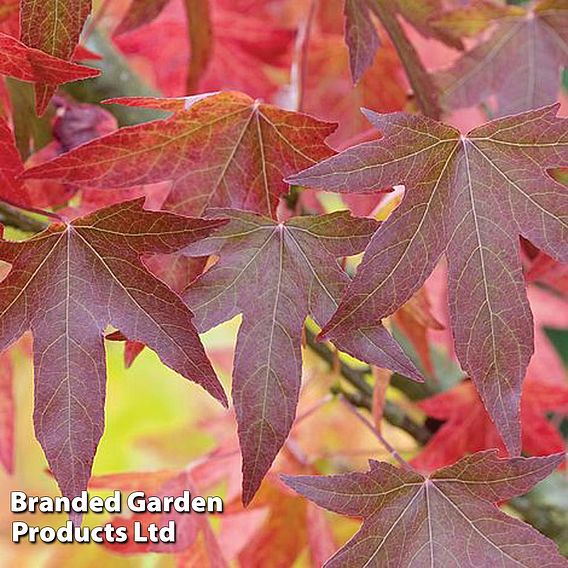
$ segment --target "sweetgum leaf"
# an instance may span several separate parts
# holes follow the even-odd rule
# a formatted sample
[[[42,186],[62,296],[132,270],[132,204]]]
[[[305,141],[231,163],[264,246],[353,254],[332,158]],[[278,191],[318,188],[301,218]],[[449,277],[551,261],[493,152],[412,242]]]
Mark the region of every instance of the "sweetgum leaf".
[[[387,463],[370,460],[370,471],[328,476],[283,476],[284,481],[294,490],[328,510],[345,515],[361,517],[365,520],[358,533],[326,563],[326,567],[369,567],[398,566],[421,568],[425,566],[442,566],[446,568],[458,568],[486,566],[561,567],[568,563],[558,552],[556,545],[528,525],[501,512],[494,503],[525,493],[552,472],[565,458],[561,454],[538,458],[499,459],[494,451],[475,453],[427,477],[411,471],[402,470]]]
[[[192,321],[192,314],[176,294],[146,271],[140,259],[141,254],[173,252],[209,234],[224,221],[188,218],[168,213],[142,210],[143,200],[135,200],[106,208],[67,224],[55,224],[27,241],[19,242],[0,241],[0,259],[11,264],[11,271],[0,284],[0,350],[4,349],[30,328],[34,341],[35,404],[34,417],[36,433],[63,494],[72,498],[86,488],[97,445],[104,429],[105,370],[104,329],[110,323],[124,331],[131,339],[142,341],[155,350],[166,365],[199,384],[225,404],[225,395],[207,359]]]
[[[525,9],[513,6],[479,12],[477,23],[480,27],[479,19],[496,24],[496,29],[488,39],[466,53],[448,70],[437,74],[437,82],[440,86],[443,104],[451,109],[475,105],[486,100],[492,95],[496,95],[497,107],[496,117],[518,113],[556,102],[560,86],[561,69],[568,65],[568,3],[564,0],[542,0],[533,8]],[[458,11],[453,18],[442,20],[451,31],[453,26],[462,26]]]
[[[26,177],[54,179],[89,187],[119,188],[171,180],[173,187],[164,207],[177,213],[200,214],[208,207],[231,207],[251,210],[274,217],[279,196],[288,190],[282,178],[331,155],[332,151],[323,141],[334,131],[335,125],[319,121],[307,115],[283,110],[271,105],[260,104],[244,94],[226,92],[212,95],[175,99],[119,99],[123,104],[175,111],[169,118],[122,129],[84,145],[62,156],[26,171]]]
[[[7,75],[24,81],[45,83],[55,85],[96,76],[100,74],[99,70],[69,62],[50,55],[32,47],[29,47],[11,36],[0,33],[0,74]]]
[[[243,318],[237,341],[233,377],[233,398],[239,426],[239,435],[243,459],[243,502],[250,502],[275,457],[287,438],[295,416],[301,377],[301,338],[304,321],[309,314],[321,325],[327,321],[338,305],[338,301],[349,280],[337,262],[337,257],[353,255],[363,249],[377,226],[375,220],[354,218],[347,212],[311,217],[295,217],[284,224],[250,213],[221,209],[215,215],[232,220],[217,235],[189,247],[185,253],[198,256],[218,254],[220,261],[192,284],[183,296],[195,314],[195,324],[200,331],[205,331],[242,312]],[[383,367],[388,367],[419,380],[419,374],[384,328],[373,323],[365,328],[341,337],[337,341],[338,347],[356,356]]]
[[[71,60],[78,43],[79,37],[85,21],[91,10],[91,0],[20,0],[20,13],[21,39],[25,44],[38,49],[58,58],[66,60]],[[39,84],[35,86],[36,110],[39,116],[44,113],[55,90],[51,84]]]
[[[568,260],[568,191],[547,174],[547,169],[568,164],[568,121],[556,117],[557,106],[553,106],[484,124],[463,136],[455,129],[427,118],[400,113],[381,115],[366,110],[367,117],[384,135],[383,139],[353,147],[289,179],[293,183],[299,183],[339,192],[368,192],[400,184],[405,184],[406,192],[401,204],[380,228],[370,243],[354,280],[335,315],[321,333],[329,339],[358,329],[392,313],[417,291],[445,251],[449,265],[449,302],[456,353],[463,368],[473,380],[484,403],[510,451],[515,454],[520,448],[519,402],[521,386],[533,348],[533,328],[518,251],[518,234],[522,235],[539,247],[560,260]]]

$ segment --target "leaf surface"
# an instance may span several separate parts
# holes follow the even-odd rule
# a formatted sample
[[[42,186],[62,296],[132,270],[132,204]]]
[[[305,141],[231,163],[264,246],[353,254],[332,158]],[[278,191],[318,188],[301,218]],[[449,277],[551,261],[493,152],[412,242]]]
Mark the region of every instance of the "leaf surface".
[[[365,72],[372,64],[374,60],[376,52],[380,44],[379,37],[373,21],[371,19],[367,2],[360,0],[345,0],[344,10],[345,18],[345,40],[349,48],[350,58],[350,65],[353,81],[356,84]]]
[[[125,55],[135,61],[145,60],[152,68],[151,79],[155,81],[160,91],[169,96],[187,95],[187,71],[194,55],[208,63],[194,92],[207,92],[221,90],[239,90],[268,101],[278,92],[282,82],[278,79],[286,74],[290,64],[290,53],[294,38],[294,30],[283,26],[274,2],[242,0],[218,0],[210,3],[210,18],[196,22],[192,6],[196,0],[189,0],[190,6],[185,7],[183,2],[170,2],[156,19],[148,25],[114,38],[115,43]],[[188,34],[186,7],[194,19]],[[203,9],[206,2],[202,1],[195,8]],[[210,26],[212,38],[208,38],[207,30]]]
[[[60,59],[71,60],[78,43],[79,37],[85,21],[91,10],[91,0],[21,0],[20,11],[21,40],[27,45],[40,50]],[[40,84],[35,87],[36,101],[36,108],[38,115],[43,115],[55,90],[52,84]]]
[[[333,154],[323,140],[335,130],[335,125],[319,121],[307,115],[283,110],[271,105],[260,104],[244,94],[227,92],[213,95],[184,99],[122,99],[123,104],[174,111],[173,115],[167,119],[125,128],[80,147],[58,158],[26,171],[26,177],[55,179],[84,186],[104,188],[119,188],[171,180],[173,187],[164,205],[166,209],[185,214],[200,214],[210,207],[231,207],[250,210],[274,217],[279,197],[288,189],[282,178]]]
[[[96,76],[100,74],[99,70],[75,64],[53,56],[28,46],[11,36],[0,33],[0,74],[10,76],[24,81],[45,83],[51,85],[56,85]]]
[[[562,455],[534,458],[498,459],[494,450],[469,456],[451,466],[437,471],[427,478],[415,472],[402,470],[384,462],[370,461],[370,470],[364,473],[355,472],[330,476],[284,476],[285,482],[296,491],[319,505],[336,513],[364,518],[364,522],[358,533],[326,563],[325,567],[380,567],[388,565],[421,568],[425,566],[443,566],[449,568],[489,566],[516,567],[561,567],[568,563],[558,552],[556,545],[528,525],[501,512],[494,503],[526,492],[539,481],[549,475],[564,459]]]
[[[103,338],[105,327],[112,324],[155,350],[166,365],[199,384],[219,400],[225,403],[225,395],[207,359],[192,322],[192,314],[176,294],[146,271],[140,259],[141,254],[176,251],[194,240],[205,237],[224,222],[181,217],[170,213],[143,211],[141,199],[106,208],[68,224],[53,224],[45,231],[24,242],[0,241],[0,258],[11,264],[11,271],[0,284],[0,350],[5,349],[30,328],[34,339],[35,431],[64,496],[73,497],[86,488],[98,442],[103,432],[106,373]]]
[[[490,420],[471,382],[466,381],[448,391],[419,402],[418,406],[431,417],[444,422],[418,456],[412,460],[412,464],[422,471],[431,471],[450,464],[470,453],[491,448],[498,448],[503,456],[505,449],[493,423]],[[534,379],[529,377],[524,385],[521,402],[522,432],[522,450],[530,455],[547,455],[564,451],[565,443],[560,432],[546,417],[549,412],[557,413],[562,416],[568,414],[568,387],[558,382]]]
[[[371,15],[374,12],[378,13],[376,5],[384,0],[345,0],[344,6],[345,22],[345,41],[350,51],[350,66],[353,80],[356,84],[366,71],[373,63],[377,50],[381,44]],[[390,4],[393,11],[401,15],[415,27],[424,37],[433,37],[456,48],[462,48],[461,41],[455,35],[448,32],[442,27],[434,27],[429,23],[441,14],[442,4],[439,0],[390,0],[384,4]]]
[[[495,23],[496,28],[489,38],[467,52],[449,69],[437,74],[437,82],[440,87],[443,102],[450,110],[475,105],[487,100],[491,95],[495,95],[497,104],[497,117],[530,110],[556,102],[559,90],[561,70],[568,65],[568,3],[564,0],[542,0],[534,8],[524,9],[514,6],[481,10],[477,17],[476,25]],[[457,12],[453,18],[442,20],[450,30],[464,25]],[[463,8],[466,14],[469,8]],[[465,17],[470,25],[471,20]]]
[[[198,256],[217,254],[221,260],[189,287],[184,296],[195,315],[196,327],[203,332],[242,313],[243,319],[238,335],[234,366],[232,395],[239,426],[239,436],[243,458],[243,502],[250,502],[276,455],[287,438],[295,416],[299,393],[302,364],[301,346],[304,321],[309,314],[321,325],[326,322],[337,307],[339,299],[349,280],[337,262],[337,257],[353,255],[362,250],[378,225],[374,220],[352,218],[347,212],[311,217],[295,217],[284,224],[250,213],[221,209],[215,214],[232,220],[217,235],[185,249],[187,254]],[[369,362],[398,371],[420,381],[418,372],[384,328],[374,323],[337,339],[338,348]]]
[[[30,199],[27,190],[22,182],[18,177],[23,171],[24,167],[16,146],[12,132],[7,123],[0,117],[0,200],[5,201],[17,206],[30,206]]]
[[[533,328],[519,256],[518,234],[522,235],[540,248],[562,261],[568,260],[568,193],[565,187],[551,178],[546,169],[568,164],[568,137],[567,120],[556,117],[557,106],[553,106],[484,124],[463,136],[455,129],[427,118],[400,113],[381,115],[365,111],[371,123],[385,135],[383,139],[353,147],[289,179],[291,183],[302,184],[340,192],[369,192],[399,184],[405,184],[405,195],[401,204],[378,230],[367,248],[355,279],[342,300],[340,308],[321,333],[332,340],[338,333],[343,335],[391,314],[414,294],[433,270],[444,251],[448,259],[449,305],[456,353],[464,370],[473,380],[484,403],[510,451],[516,454],[520,449],[519,403],[521,386],[533,348]]]

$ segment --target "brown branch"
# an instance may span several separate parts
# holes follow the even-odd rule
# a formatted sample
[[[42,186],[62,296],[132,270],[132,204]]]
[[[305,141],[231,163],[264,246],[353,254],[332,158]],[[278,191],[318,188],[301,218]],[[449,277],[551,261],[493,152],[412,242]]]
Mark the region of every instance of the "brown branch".
[[[344,391],[340,386],[332,388],[333,394],[340,394],[354,406],[371,411],[373,390],[366,377],[370,372],[370,368],[356,369],[348,365],[343,361],[337,362],[334,351],[326,344],[317,341],[314,333],[306,328],[305,332],[307,344],[315,353],[332,367],[339,365],[339,373],[357,391],[353,392]],[[408,415],[405,411],[392,401],[386,400],[384,410],[384,418],[391,424],[407,432],[420,444],[425,445],[433,434],[428,428],[418,423]]]
[[[2,225],[9,226],[22,230],[22,231],[35,233],[43,231],[48,225],[44,222],[28,215],[21,210],[14,207],[4,202],[0,202],[0,222]]]

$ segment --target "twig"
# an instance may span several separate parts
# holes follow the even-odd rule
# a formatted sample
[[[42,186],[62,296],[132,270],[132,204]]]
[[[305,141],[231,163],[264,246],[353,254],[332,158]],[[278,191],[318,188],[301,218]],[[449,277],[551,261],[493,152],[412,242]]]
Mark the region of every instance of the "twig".
[[[29,216],[22,211],[4,202],[0,202],[0,222],[4,225],[13,227],[23,231],[36,233],[42,231],[49,225],[42,221]]]
[[[373,425],[350,404],[348,400],[341,396],[340,399],[341,401],[357,419],[365,425],[388,451],[395,460],[405,469],[411,471],[415,471],[414,469],[384,437]]]
[[[344,379],[355,388],[356,392],[346,392],[340,387],[335,387],[331,390],[336,394],[340,394],[354,406],[371,411],[373,389],[364,376],[370,373],[370,368],[354,369],[343,361],[339,361],[339,372]],[[423,445],[427,443],[433,434],[429,429],[413,420],[403,409],[391,401],[386,400],[384,410],[384,418],[391,424],[405,431],[416,440],[419,444]],[[306,328],[306,340],[308,345],[315,353],[332,367],[335,363],[334,351],[325,344],[317,341],[314,333]]]
[[[308,418],[317,411],[328,403],[332,401],[334,397],[332,393],[328,394],[308,408],[301,414],[297,416],[294,422],[295,427],[301,422]]]

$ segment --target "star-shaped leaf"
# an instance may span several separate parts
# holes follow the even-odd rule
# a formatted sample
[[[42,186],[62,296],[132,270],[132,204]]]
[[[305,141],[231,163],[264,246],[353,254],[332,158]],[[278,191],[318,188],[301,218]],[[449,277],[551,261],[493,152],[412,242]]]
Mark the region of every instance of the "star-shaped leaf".
[[[91,10],[91,0],[21,0],[20,7],[21,40],[27,45],[40,50],[60,59],[71,60],[78,42],[85,21]],[[55,89],[51,84],[40,84],[35,87],[36,101],[36,108],[38,115],[42,115],[47,107]]]
[[[451,109],[475,105],[487,100],[492,95],[496,95],[498,116],[518,113],[553,103],[557,100],[560,84],[561,69],[568,65],[568,3],[564,0],[542,0],[533,8],[525,9],[515,6],[478,10],[476,22],[495,23],[497,28],[488,39],[466,53],[448,70],[437,74],[437,81],[440,87],[443,103]],[[453,27],[463,28],[463,20],[458,14],[451,13],[438,23],[451,31]],[[467,19],[468,10],[475,10],[475,6],[462,9]]]
[[[287,438],[294,419],[299,393],[302,364],[301,347],[304,321],[309,314],[321,325],[327,321],[336,308],[349,279],[337,262],[336,258],[355,254],[363,249],[377,226],[374,220],[352,218],[347,212],[311,217],[296,217],[283,224],[251,213],[222,209],[215,213],[231,222],[214,236],[189,247],[185,252],[197,256],[217,254],[221,260],[189,287],[184,296],[195,315],[195,324],[201,332],[243,313],[243,320],[238,335],[233,374],[233,400],[237,416],[243,461],[243,502],[250,502],[273,460]],[[392,369],[419,380],[417,371],[385,329],[374,322],[364,328],[337,338],[338,347],[371,363]]]
[[[51,85],[56,85],[99,75],[99,70],[75,64],[53,56],[23,44],[12,36],[0,33],[0,74],[10,76],[24,81],[45,83]]]
[[[11,264],[11,271],[0,283],[0,350],[5,349],[30,328],[34,341],[35,406],[34,417],[36,433],[63,494],[72,498],[86,488],[95,452],[104,427],[105,371],[104,331],[108,323],[118,327],[135,340],[142,341],[157,352],[164,363],[184,376],[198,383],[219,400],[225,402],[225,395],[207,359],[192,321],[192,314],[179,297],[146,270],[140,259],[143,254],[173,252],[198,239],[205,237],[224,221],[188,218],[169,213],[144,211],[141,199],[106,208],[67,224],[53,224],[45,231],[24,242],[0,241],[0,259]]]
[[[380,228],[367,248],[355,279],[343,299],[339,309],[323,331],[324,336],[330,338],[358,329],[392,313],[414,294],[432,271],[444,251],[449,262],[449,303],[456,352],[464,370],[474,381],[482,399],[510,451],[514,453],[520,450],[519,404],[521,385],[533,348],[532,322],[519,256],[519,233],[559,260],[568,260],[568,190],[548,175],[547,169],[568,164],[568,121],[556,117],[556,106],[486,123],[463,136],[455,129],[427,118],[400,113],[381,115],[366,111],[367,117],[384,135],[383,139],[354,147],[295,176],[288,181],[340,192],[368,192],[404,183],[406,192],[401,204]]]
[[[282,178],[333,154],[323,140],[334,131],[335,125],[319,121],[307,115],[286,111],[271,105],[262,104],[241,93],[227,92],[212,95],[175,99],[119,99],[119,103],[175,111],[169,118],[122,129],[93,141],[49,162],[28,170],[26,177],[54,179],[90,187],[119,188],[171,180],[174,185],[165,204],[166,209],[187,214],[200,214],[208,207],[232,207],[251,210],[274,217],[279,196],[288,190]]]
[[[416,472],[399,469],[387,463],[370,460],[369,472],[326,476],[283,476],[286,483],[296,491],[321,506],[336,513],[364,518],[364,522],[358,533],[325,564],[326,568],[403,566],[407,568],[418,568],[438,566],[446,568],[507,567],[567,567],[568,562],[559,554],[556,545],[528,525],[501,512],[495,503],[524,493],[551,473],[564,459],[564,455],[554,455],[542,458],[499,459],[493,450],[472,455],[425,478]]]

